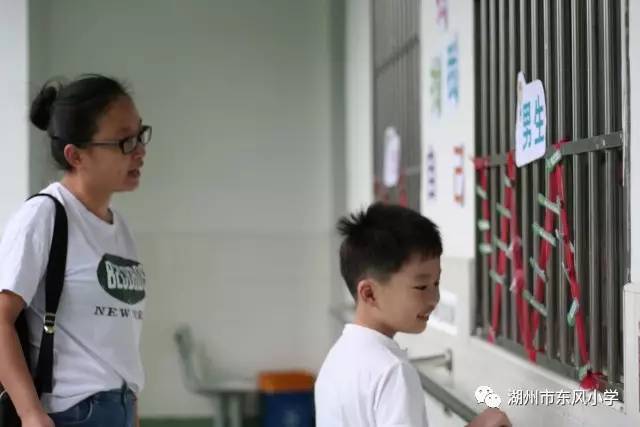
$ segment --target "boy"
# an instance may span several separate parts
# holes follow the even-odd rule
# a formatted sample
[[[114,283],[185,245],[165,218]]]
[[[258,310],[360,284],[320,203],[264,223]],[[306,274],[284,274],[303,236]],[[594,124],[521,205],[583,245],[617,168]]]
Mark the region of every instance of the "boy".
[[[318,427],[423,427],[428,426],[423,393],[417,372],[410,363],[406,354],[393,339],[396,332],[419,333],[425,329],[429,317],[439,301],[440,260],[442,245],[438,229],[431,221],[412,210],[398,206],[376,203],[363,212],[344,217],[338,222],[338,230],[344,238],[340,250],[340,263],[341,273],[356,303],[355,323],[346,325],[342,335],[331,349],[324,362],[315,385],[316,419]],[[510,425],[505,415],[497,410],[488,410],[473,420],[470,426],[497,427]]]

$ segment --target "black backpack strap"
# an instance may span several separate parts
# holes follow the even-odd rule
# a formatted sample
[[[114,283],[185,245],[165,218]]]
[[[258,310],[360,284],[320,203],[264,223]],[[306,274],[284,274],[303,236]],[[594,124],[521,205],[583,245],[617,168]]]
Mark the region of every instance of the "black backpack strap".
[[[45,304],[44,327],[34,381],[38,395],[52,392],[53,351],[54,343],[55,319],[64,283],[67,256],[68,234],[68,223],[65,208],[56,198],[48,194],[40,193],[29,198],[46,197],[55,202],[55,219],[51,247],[45,277]]]

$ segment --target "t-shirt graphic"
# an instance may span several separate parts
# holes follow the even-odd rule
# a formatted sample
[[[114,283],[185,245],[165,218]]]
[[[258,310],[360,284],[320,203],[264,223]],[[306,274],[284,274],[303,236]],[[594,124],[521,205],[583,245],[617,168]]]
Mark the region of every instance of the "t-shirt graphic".
[[[100,286],[111,296],[124,303],[131,305],[136,304],[145,298],[145,276],[143,268],[141,264],[137,262],[113,255],[105,254],[99,263],[97,273]]]

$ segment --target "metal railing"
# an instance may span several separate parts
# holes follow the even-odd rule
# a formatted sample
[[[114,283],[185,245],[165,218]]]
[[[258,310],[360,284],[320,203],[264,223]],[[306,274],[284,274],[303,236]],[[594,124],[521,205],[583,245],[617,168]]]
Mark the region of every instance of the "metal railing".
[[[447,349],[442,353],[424,357],[414,358],[410,360],[415,366],[418,372],[423,390],[432,397],[443,405],[445,411],[449,411],[454,413],[464,421],[469,422],[478,415],[478,412],[468,405],[446,386],[433,379],[430,375],[420,369],[427,367],[430,369],[444,367],[451,375],[453,370],[453,357],[451,349]]]

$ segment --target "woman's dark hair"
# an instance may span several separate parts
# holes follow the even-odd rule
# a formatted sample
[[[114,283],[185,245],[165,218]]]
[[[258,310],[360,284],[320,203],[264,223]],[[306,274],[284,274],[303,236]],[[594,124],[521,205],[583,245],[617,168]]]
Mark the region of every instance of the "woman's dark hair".
[[[72,82],[64,83],[57,81],[47,81],[33,101],[30,110],[30,119],[34,126],[48,133],[51,141],[51,151],[53,158],[60,168],[67,170],[72,169],[64,155],[64,148],[68,143],[81,147],[90,142],[93,136],[97,131],[97,123],[100,118],[114,101],[123,96],[130,96],[123,84],[111,78],[96,74],[82,75]]]

